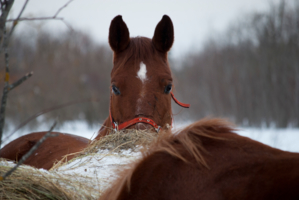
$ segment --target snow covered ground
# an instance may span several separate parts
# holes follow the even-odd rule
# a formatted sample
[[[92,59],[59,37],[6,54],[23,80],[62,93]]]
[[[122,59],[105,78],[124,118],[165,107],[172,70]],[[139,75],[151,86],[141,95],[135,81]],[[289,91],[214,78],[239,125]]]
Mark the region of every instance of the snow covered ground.
[[[295,152],[299,152],[299,128],[287,128],[283,129],[273,128],[262,128],[242,127],[238,127],[238,134],[254,139],[263,143],[282,150]],[[82,136],[90,139],[94,138],[97,132],[101,125],[101,124],[97,127],[90,128],[86,122],[80,121],[76,121],[74,122],[66,123],[58,129],[54,130],[60,132],[69,133]],[[7,137],[4,137],[3,145],[2,146],[6,144],[12,140],[22,135],[32,132],[49,130],[50,127],[40,124],[42,125],[33,130],[24,129],[20,130],[8,139],[4,139]],[[174,128],[180,128],[186,126],[192,122],[177,122],[174,124]],[[12,131],[8,131],[9,134]]]
[[[137,159],[141,157],[141,154],[142,153],[130,150],[125,150],[118,152],[111,152],[107,150],[101,150],[95,154],[91,154],[77,159],[71,162],[56,169],[49,171],[62,175],[69,175],[69,177],[76,177],[76,179],[80,178],[82,183],[87,184],[91,187],[95,188],[96,190],[101,192],[105,190],[117,177],[117,172],[124,169],[128,164]]]

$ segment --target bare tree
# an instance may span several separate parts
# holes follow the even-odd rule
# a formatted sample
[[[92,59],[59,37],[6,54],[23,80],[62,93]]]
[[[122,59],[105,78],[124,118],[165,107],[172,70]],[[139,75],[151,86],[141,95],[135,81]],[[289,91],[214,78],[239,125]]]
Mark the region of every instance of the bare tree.
[[[49,18],[34,18],[30,19],[26,18],[21,18],[21,16],[26,7],[29,0],[26,0],[17,18],[12,20],[7,20],[8,15],[11,8],[14,2],[14,0],[1,0],[0,3],[1,10],[0,23],[0,53],[4,52],[5,57],[4,61],[5,65],[5,80],[2,98],[1,102],[0,115],[0,147],[1,149],[2,138],[4,125],[5,123],[5,114],[8,95],[8,93],[18,86],[27,79],[32,76],[33,72],[28,73],[20,79],[15,82],[11,84],[10,83],[9,57],[8,51],[8,47],[10,39],[15,28],[19,21],[28,20],[35,20],[56,19],[63,20],[63,18],[57,18],[57,16],[63,8],[65,8],[72,0],[71,0],[58,10],[54,16]],[[9,29],[11,30],[7,29],[6,24],[9,21],[13,21],[13,26]]]

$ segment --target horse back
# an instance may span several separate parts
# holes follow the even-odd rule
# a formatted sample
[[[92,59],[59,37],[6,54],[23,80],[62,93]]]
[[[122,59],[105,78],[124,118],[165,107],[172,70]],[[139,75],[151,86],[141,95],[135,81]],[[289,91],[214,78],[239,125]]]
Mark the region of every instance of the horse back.
[[[38,168],[50,169],[56,161],[61,160],[65,155],[81,151],[89,144],[90,140],[82,137],[64,133],[52,132],[52,134],[59,134],[55,137],[50,137],[45,140],[39,147],[24,163],[25,164]],[[16,161],[20,160],[47,132],[35,132],[18,138],[14,140],[2,148],[0,152],[0,157]],[[67,157],[68,160],[72,159],[75,155],[71,155]]]

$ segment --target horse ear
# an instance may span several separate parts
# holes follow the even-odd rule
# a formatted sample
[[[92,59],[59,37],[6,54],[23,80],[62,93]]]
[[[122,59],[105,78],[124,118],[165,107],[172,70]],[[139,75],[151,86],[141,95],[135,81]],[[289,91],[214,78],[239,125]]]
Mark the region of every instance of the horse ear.
[[[114,52],[120,52],[124,50],[128,45],[130,41],[129,32],[129,31],[124,21],[123,20],[121,15],[119,15],[115,17],[111,22],[109,30],[109,42],[110,46]]]
[[[165,15],[164,15],[160,22],[157,24],[154,35],[152,39],[154,45],[156,49],[162,52],[166,52],[165,53],[169,51],[173,43],[174,39],[174,31],[173,24],[169,16]]]

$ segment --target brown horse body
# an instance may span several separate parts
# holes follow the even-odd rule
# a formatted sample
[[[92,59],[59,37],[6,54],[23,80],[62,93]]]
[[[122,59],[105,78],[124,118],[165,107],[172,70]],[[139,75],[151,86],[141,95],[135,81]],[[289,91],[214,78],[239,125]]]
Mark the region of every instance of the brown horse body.
[[[109,134],[112,128],[118,128],[114,125],[121,125],[127,122],[131,122],[124,128],[148,129],[152,129],[153,124],[160,128],[170,128],[172,121],[171,100],[172,78],[170,68],[168,62],[167,53],[173,44],[174,36],[173,26],[171,20],[168,16],[164,16],[157,26],[152,40],[144,37],[130,38],[128,29],[121,16],[117,16],[112,20],[109,31],[109,43],[114,53],[113,62],[114,66],[111,73],[110,115],[105,121],[95,140],[105,135]],[[53,163],[58,160],[64,155],[81,151],[85,147],[87,147],[89,140],[77,140],[75,136],[70,136],[66,140],[63,135],[58,136],[47,140],[39,149],[44,149],[36,156],[32,156],[25,162],[29,165],[47,169],[51,168]],[[24,136],[13,141],[0,150],[0,157],[15,160],[19,159],[30,149],[29,146],[36,142],[37,138],[41,138],[46,132],[32,133]],[[52,152],[51,156],[46,152]],[[135,122],[131,123],[133,118]],[[135,123],[140,121],[142,123]]]
[[[176,134],[169,133],[164,136],[146,152],[142,159],[136,163],[132,164],[132,168],[121,173],[119,179],[103,195],[99,200],[150,199],[179,199],[190,200],[199,199],[218,200],[222,199],[241,200],[251,199],[260,200],[270,199],[272,200],[299,199],[299,154],[279,150],[242,136],[236,135],[229,124],[220,120],[215,119],[213,120],[203,120],[193,124]]]
[[[37,167],[38,168],[50,169],[53,165],[53,163],[58,161],[62,159],[65,155],[83,150],[88,144],[89,144],[90,140],[79,136],[63,133],[54,132],[51,134],[58,134],[58,136],[54,137],[47,138],[41,145],[24,163],[25,164]],[[0,157],[5,158],[16,161],[21,159],[42,137],[47,133],[45,132],[35,132],[18,138],[14,140],[8,144],[2,149],[1,148]],[[67,156],[67,160],[73,159],[74,155]]]

